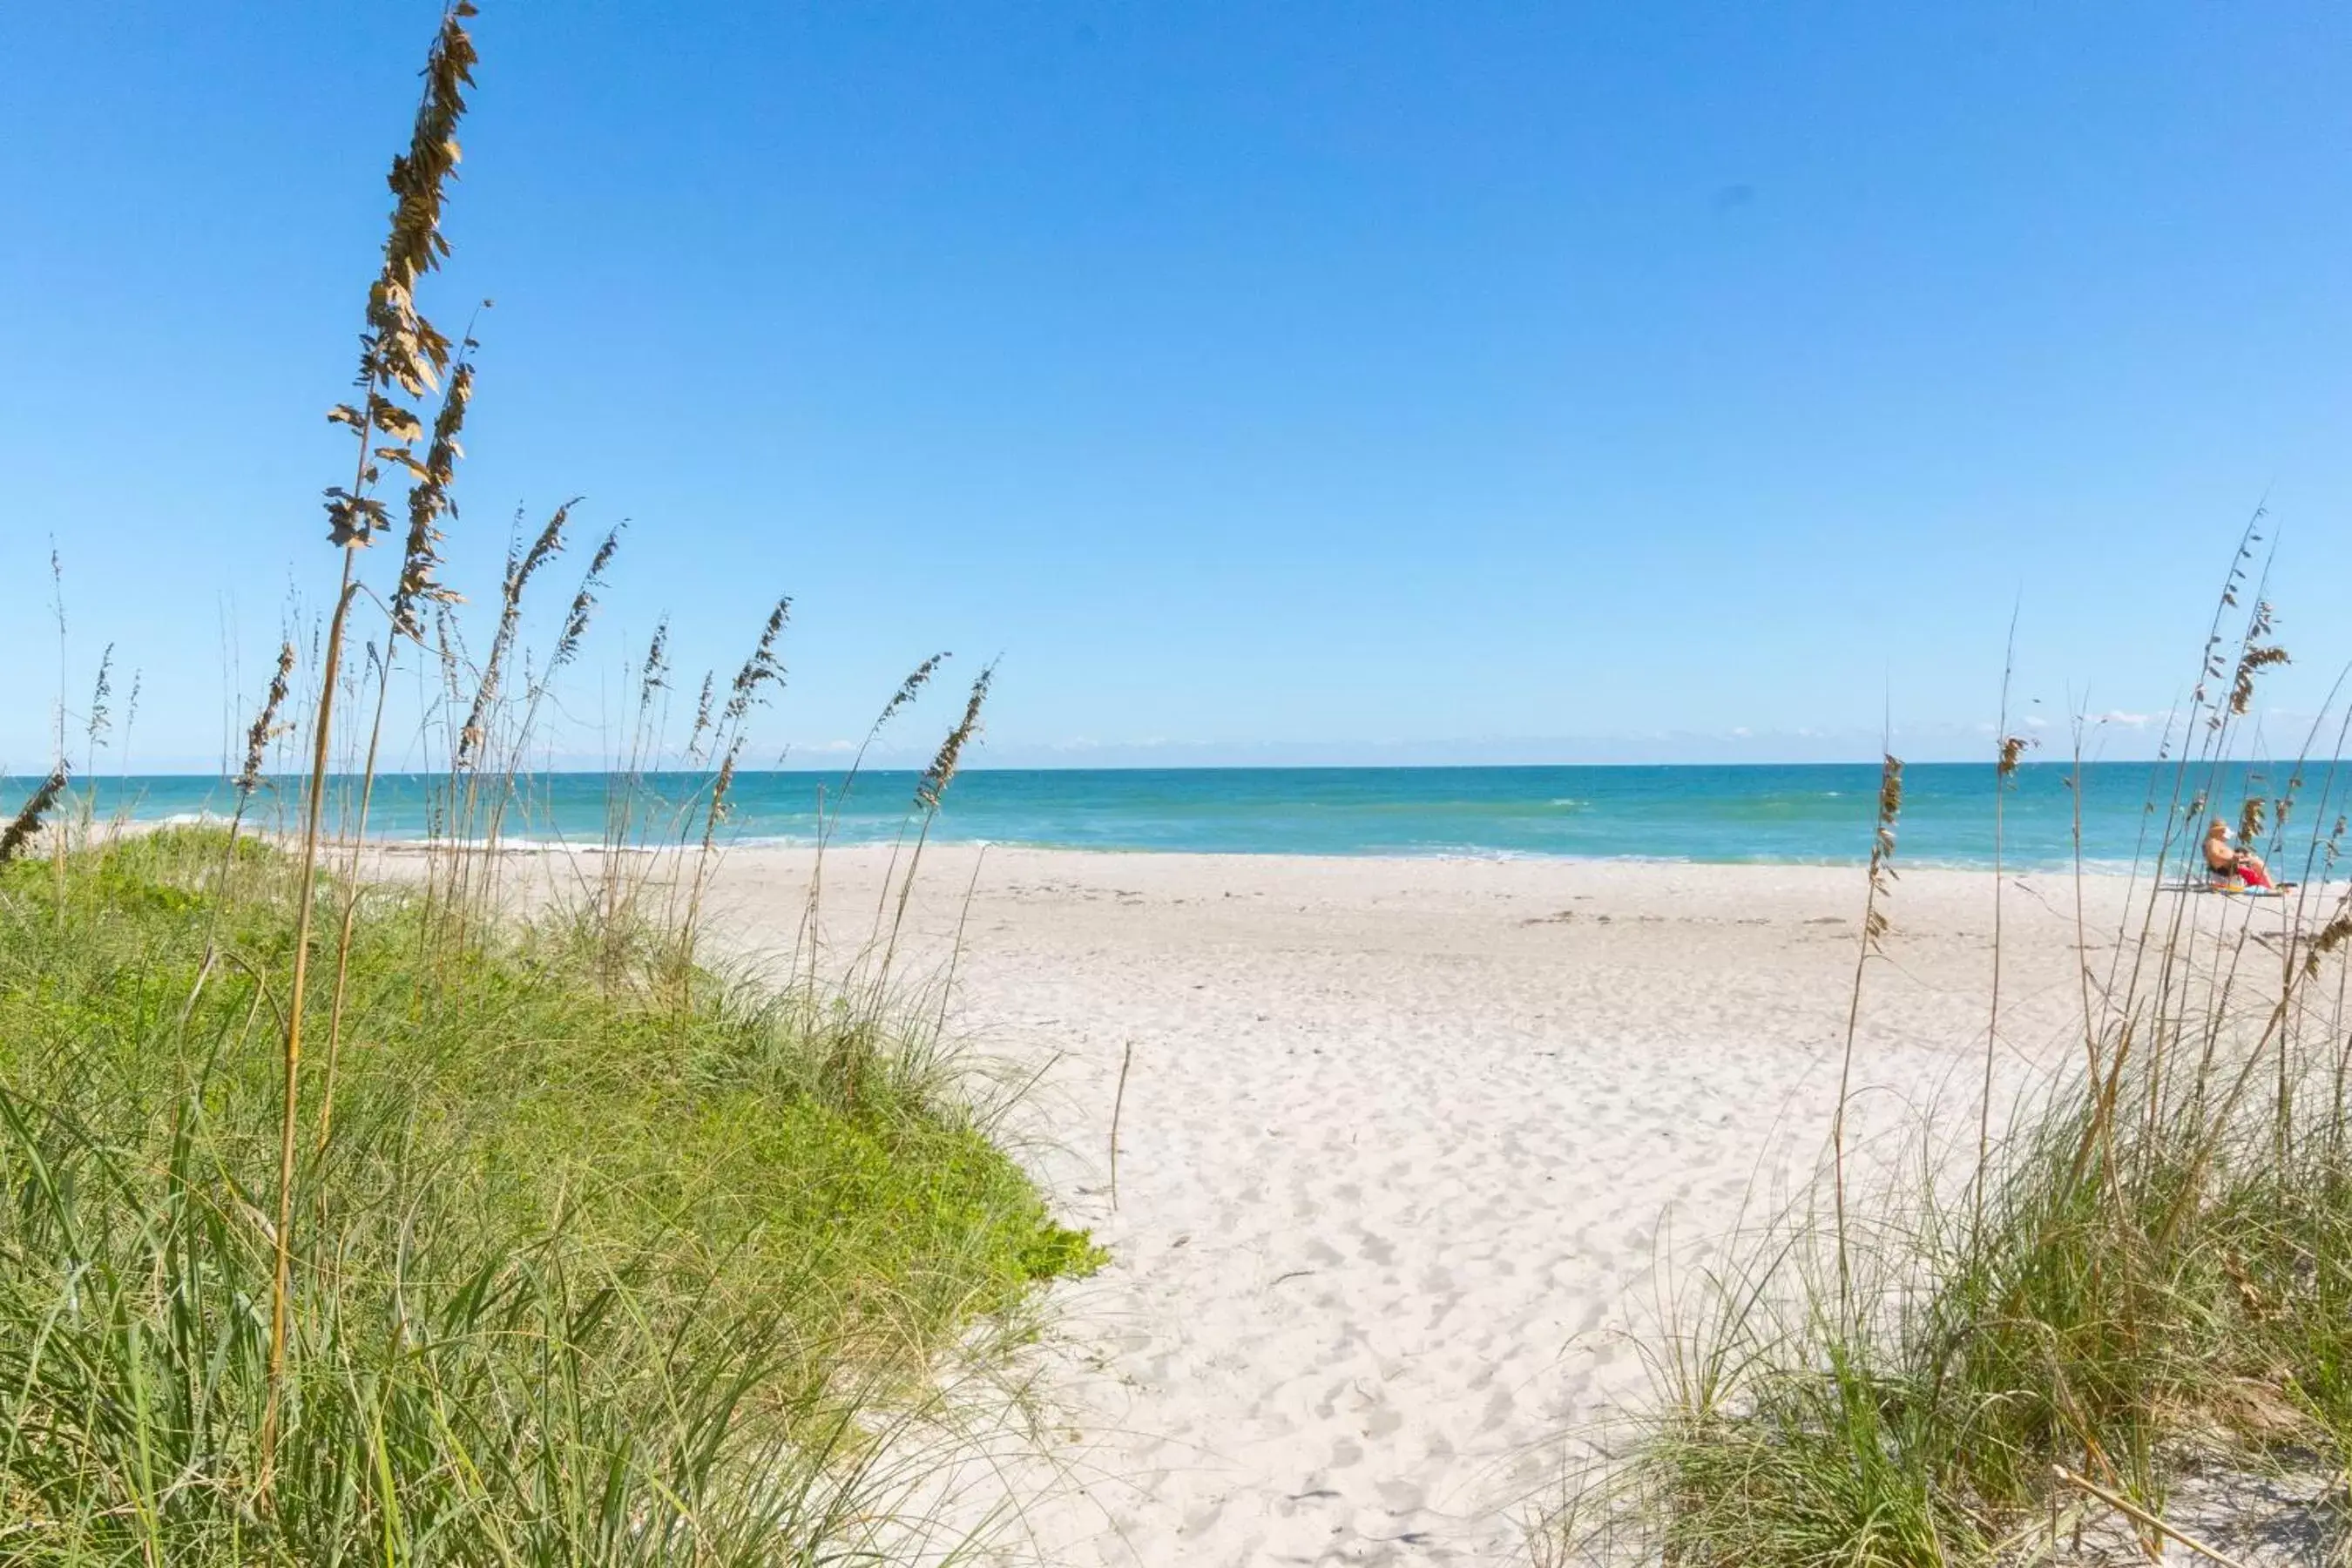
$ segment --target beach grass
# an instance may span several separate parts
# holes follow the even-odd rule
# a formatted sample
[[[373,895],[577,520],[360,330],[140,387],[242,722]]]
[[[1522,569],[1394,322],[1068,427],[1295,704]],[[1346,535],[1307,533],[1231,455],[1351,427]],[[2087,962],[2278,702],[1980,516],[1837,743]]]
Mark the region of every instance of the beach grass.
[[[702,777],[682,805],[624,790],[598,872],[517,886],[500,838],[562,675],[581,655],[621,532],[607,531],[546,649],[529,647],[528,586],[565,551],[573,502],[513,542],[490,637],[470,656],[440,558],[474,382],[472,333],[444,334],[421,310],[418,292],[451,250],[440,226],[476,56],[464,0],[436,28],[361,338],[354,393],[328,414],[354,438],[352,468],[325,499],[338,586],[315,627],[289,624],[247,737],[226,824],[142,830],[101,822],[69,774],[62,672],[54,767],[0,834],[0,1561],[53,1564],[803,1564],[950,1560],[990,1521],[961,1515],[940,1486],[966,1458],[964,1392],[1031,1330],[1034,1287],[1101,1261],[1003,1151],[953,1041],[944,981],[822,968],[812,920],[789,984],[772,986],[710,960],[700,903],[725,840],[728,786],[756,713],[782,684],[781,600],[714,719],[707,698],[683,753],[666,740],[662,637],[646,653],[627,753],[632,780],[682,759]],[[396,666],[428,659],[406,749],[439,761],[425,843],[393,856],[368,831]],[[84,718],[87,773],[110,725],[110,647]],[[385,582],[370,584],[371,545],[393,535],[394,483],[406,524]],[[959,750],[976,731],[983,681],[951,739]],[[928,826],[938,790],[908,808]]]
[[[2344,949],[2352,937],[2352,903],[2334,868],[2346,835],[2344,784],[2328,754],[2257,768],[2276,796],[2220,803],[2260,671],[2284,661],[2258,583],[2247,582],[2257,537],[2250,528],[2216,612],[2190,710],[2177,724],[2147,810],[2147,843],[2118,928],[2094,932],[2075,908],[2081,1016],[2060,1070],[1995,1121],[1992,1057],[2001,1041],[1997,947],[1981,1099],[1911,1128],[1910,1152],[1867,1183],[1848,1169],[1845,1081],[1817,1186],[1735,1243],[1730,1262],[1680,1275],[1647,1352],[1652,1394],[1609,1432],[1537,1537],[1545,1560],[1720,1565],[1929,1565],[2089,1561],[2084,1552],[2183,1552],[2231,1563],[2242,1518],[2180,1499],[2193,1474],[2287,1476],[2302,1499],[2294,1560],[2347,1561],[2352,1538],[2352,1143],[2346,1127],[2352,1041]],[[2241,816],[2292,889],[2267,901],[2209,891],[2198,839],[2215,808]],[[1853,1002],[1899,935],[1900,886],[1889,880],[1901,803],[1883,800]],[[2003,788],[2020,747],[2002,736],[1995,788]]]
[[[2066,1092],[2040,1104],[1996,1145],[1980,1221],[1948,1182],[1877,1194],[1847,1237],[1855,1267],[1843,1310],[1827,1236],[1794,1217],[1739,1266],[1694,1288],[1700,1301],[1658,1354],[1657,1400],[1637,1418],[1619,1464],[1555,1525],[1572,1555],[1698,1563],[1914,1564],[2042,1561],[2053,1512],[2065,1547],[2083,1518],[2110,1515],[2058,1470],[2088,1479],[2163,1518],[2180,1476],[2198,1468],[2294,1471],[2310,1484],[2316,1531],[2342,1528],[2342,1474],[2352,1443],[2346,1369],[2352,1364],[2352,1180],[2334,1082],[2305,1076],[2311,1113],[2290,1123],[2292,1153],[2279,1161],[2269,1113],[2235,1118],[2221,1145],[2182,1119],[2194,1088],[2163,1091],[2169,1105],[2152,1131],[2136,1121],[2079,1171],[2083,1100]]]
[[[1034,1188],[961,1106],[919,1019],[740,986],[698,967],[682,1006],[669,967],[621,973],[568,921],[484,923],[462,949],[427,936],[418,889],[367,887],[351,931],[338,1116],[323,1140],[299,1142],[283,1426],[265,1453],[279,1102],[276,1050],[298,896],[291,856],[215,830],[171,829],[100,842],[0,872],[0,1550],[12,1562],[823,1562],[919,1526],[893,1509],[917,1485],[892,1429],[924,1416],[942,1359],[980,1323],[1017,1333],[1031,1285],[1093,1264],[1091,1245],[1052,1221]]]

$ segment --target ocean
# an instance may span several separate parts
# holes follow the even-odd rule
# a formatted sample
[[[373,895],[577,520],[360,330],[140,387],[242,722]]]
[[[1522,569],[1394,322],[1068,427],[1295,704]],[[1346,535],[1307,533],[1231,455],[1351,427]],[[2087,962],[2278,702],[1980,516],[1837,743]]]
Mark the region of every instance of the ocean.
[[[935,838],[1095,849],[1348,856],[1572,857],[1720,862],[1851,864],[1867,858],[1879,776],[1870,764],[1108,770],[968,770],[954,780],[932,832]],[[739,773],[721,835],[726,843],[807,843],[818,833],[818,809],[838,810],[834,842],[888,841],[907,819],[918,775],[885,770],[860,774],[843,805],[839,773],[793,771]],[[1909,766],[1898,833],[1898,863],[1975,868],[1993,863],[1995,778],[1991,764],[1932,763]],[[2081,856],[2092,868],[2120,868],[2154,846],[2174,792],[2173,765],[2105,762],[2084,768]],[[2001,839],[2007,865],[2049,870],[2074,862],[2073,767],[2045,763],[2022,766],[2006,794]],[[522,780],[501,832],[511,838],[599,842],[617,781],[604,774],[560,772]],[[155,821],[226,816],[235,797],[219,779],[177,775],[99,779],[96,812]],[[374,837],[422,837],[442,775],[389,775],[377,782],[368,828]],[[2194,780],[2234,822],[2246,794],[2286,794],[2287,769],[2256,765]],[[703,775],[653,774],[639,818],[670,833]],[[2299,830],[2350,786],[2314,771],[2295,813]],[[257,821],[289,821],[296,784],[279,780],[254,807]],[[32,781],[0,781],[11,805]]]

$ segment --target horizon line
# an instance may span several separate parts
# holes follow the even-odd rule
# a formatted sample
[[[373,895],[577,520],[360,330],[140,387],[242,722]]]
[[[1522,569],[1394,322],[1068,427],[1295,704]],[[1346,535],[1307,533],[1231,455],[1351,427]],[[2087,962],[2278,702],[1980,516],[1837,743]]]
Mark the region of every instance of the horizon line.
[[[1087,763],[966,764],[958,768],[959,774],[995,773],[1461,772],[1558,771],[1561,770],[1877,768],[1882,757],[1857,757],[1849,759],[1596,761],[1579,762],[1473,763]],[[517,770],[506,775],[520,779],[556,776],[604,777],[633,772],[647,777],[713,772],[707,764],[631,769],[566,765]],[[100,783],[166,779],[215,779],[228,784],[235,775],[208,769],[167,767],[137,772],[68,772],[68,784],[88,780]],[[738,767],[734,776],[833,776],[849,772],[846,766]],[[2183,757],[2083,757],[2080,763],[2092,766],[2196,765],[2199,760]],[[1995,767],[1995,758],[1928,757],[1900,758],[1906,767]],[[2206,765],[2269,766],[2294,765],[2297,759],[2285,757],[2203,758]],[[2065,770],[2078,764],[2070,757],[2020,761],[2018,771]],[[375,777],[444,777],[450,770],[436,769],[378,769]],[[862,766],[858,773],[922,774],[925,765],[895,763]],[[47,774],[44,772],[0,772],[0,781],[37,781]],[[308,769],[264,773],[265,781],[302,780]],[[331,771],[327,777],[341,780],[362,776],[356,770]]]

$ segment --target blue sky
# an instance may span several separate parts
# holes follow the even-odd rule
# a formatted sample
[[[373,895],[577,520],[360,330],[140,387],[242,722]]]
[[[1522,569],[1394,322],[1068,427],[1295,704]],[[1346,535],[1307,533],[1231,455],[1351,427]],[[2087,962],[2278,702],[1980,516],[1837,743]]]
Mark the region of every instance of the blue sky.
[[[2351,648],[2339,603],[2352,574],[2352,181],[2341,116],[2352,16],[2337,5],[914,5],[490,4],[446,269],[426,301],[447,324],[489,296],[452,572],[478,597],[492,589],[509,521],[580,492],[585,526],[632,520],[593,660],[567,692],[570,745],[588,754],[620,660],[671,610],[684,663],[732,667],[777,592],[799,605],[769,740],[807,760],[858,732],[908,665],[936,648],[1004,657],[987,763],[1861,757],[1888,712],[1914,755],[1969,755],[1993,715],[2011,605],[2021,602],[2019,707],[2154,714],[2179,696],[2235,530],[2266,493],[2281,536],[2275,594],[2298,664],[2268,689],[2281,727],[2314,708]],[[256,690],[290,597],[313,608],[332,579],[316,496],[345,458],[321,411],[340,397],[435,8],[125,4],[0,11],[0,175],[14,208],[0,251],[0,657],[25,678],[0,721],[0,766],[39,763],[58,653],[47,604],[49,536],[63,555],[75,701],[107,639],[143,678],[133,763],[210,766],[238,693]]]

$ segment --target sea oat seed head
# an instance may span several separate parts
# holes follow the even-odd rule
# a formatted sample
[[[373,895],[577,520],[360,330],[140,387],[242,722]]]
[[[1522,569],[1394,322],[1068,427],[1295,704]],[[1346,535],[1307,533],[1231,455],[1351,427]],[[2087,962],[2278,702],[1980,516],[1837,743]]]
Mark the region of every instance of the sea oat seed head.
[[[669,632],[669,619],[666,615],[658,620],[644,661],[640,690],[640,709],[650,707],[655,691],[667,689],[668,663],[667,647]]]
[[[936,811],[958,768],[962,752],[980,731],[982,710],[992,680],[993,663],[982,670],[972,686],[962,718],[943,742],[919,784],[915,797],[918,806],[926,812]]]
[[[16,816],[0,833],[0,864],[4,864],[18,856],[38,829],[41,820],[54,806],[67,782],[67,767],[61,762],[27,799]]]
[[[462,449],[457,439],[470,400],[475,374],[470,362],[460,360],[452,372],[431,432],[433,438],[422,463],[408,462],[413,477],[407,502],[409,522],[401,571],[389,607],[394,632],[423,641],[423,626],[419,608],[424,603],[454,604],[457,596],[436,581],[442,535],[438,520],[457,512],[448,492]]]
[[[282,642],[277,665],[261,710],[248,731],[245,766],[234,782],[240,795],[249,795],[259,784],[269,742],[284,729],[278,721],[278,714],[288,695],[297,654],[291,641]]]
[[[604,583],[604,573],[615,552],[623,523],[611,530],[592,560],[592,563],[567,612],[565,624],[551,658],[550,673],[572,660],[588,627],[596,602],[593,591]]]

